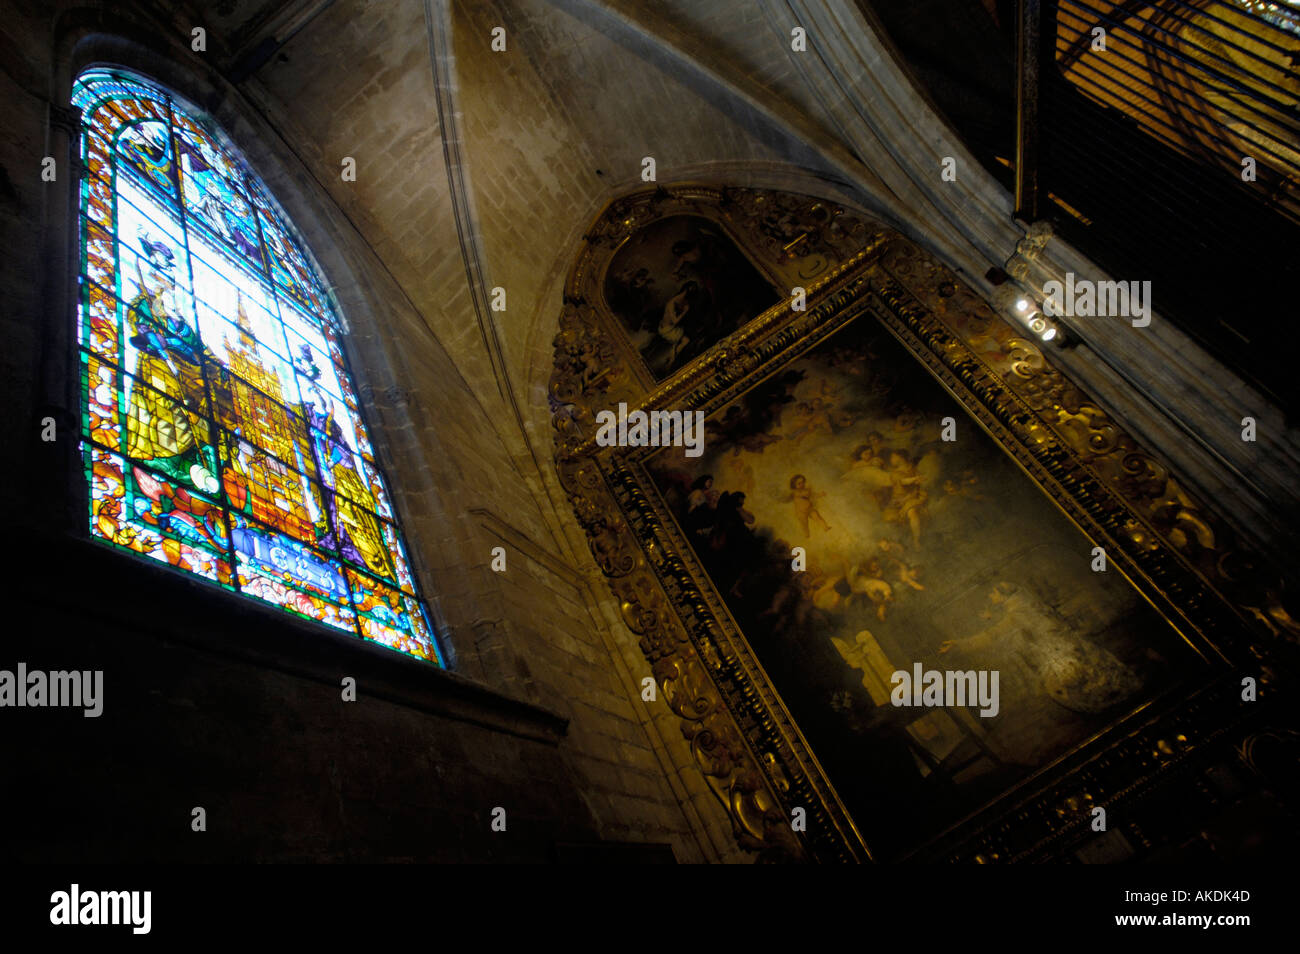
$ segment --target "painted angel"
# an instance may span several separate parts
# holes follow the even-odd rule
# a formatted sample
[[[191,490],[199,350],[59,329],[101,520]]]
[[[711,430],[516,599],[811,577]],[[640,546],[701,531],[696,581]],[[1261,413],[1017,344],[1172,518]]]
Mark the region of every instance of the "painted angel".
[[[791,492],[781,498],[783,502],[793,501],[796,518],[805,537],[810,536],[810,521],[816,521],[825,532],[831,529],[818,510],[816,504],[816,498],[824,496],[825,492],[813,491],[802,473],[791,476],[789,487]]]
[[[914,546],[919,546],[923,520],[929,495],[926,486],[937,476],[939,463],[937,453],[931,450],[915,460],[905,451],[897,449],[886,450],[881,446],[869,443],[858,448],[855,452],[856,457],[845,476],[865,484],[875,498],[886,522],[908,525]]]

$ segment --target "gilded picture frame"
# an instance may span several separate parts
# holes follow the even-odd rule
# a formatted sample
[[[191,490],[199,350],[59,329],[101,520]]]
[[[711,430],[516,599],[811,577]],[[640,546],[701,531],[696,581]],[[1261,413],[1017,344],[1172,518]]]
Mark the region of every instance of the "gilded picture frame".
[[[802,195],[687,185],[639,193],[613,203],[591,228],[567,284],[550,392],[558,471],[593,552],[705,777],[729,812],[739,844],[773,860],[863,861],[876,859],[869,825],[852,815],[659,494],[646,465],[655,448],[600,446],[596,415],[616,407],[715,412],[851,324],[869,321],[885,331],[1108,558],[1112,572],[1120,573],[1205,665],[1188,691],[1139,706],[907,854],[916,860],[1022,860],[1042,858],[1086,833],[1096,806],[1112,806],[1155,784],[1198,746],[1251,716],[1238,697],[1242,672],[1257,672],[1277,641],[1294,641],[1299,629],[1284,605],[1283,584],[1212,510],[1198,504],[1175,477],[1055,367],[1045,347],[1001,317],[942,264],[901,235],[839,205]],[[652,374],[606,297],[609,265],[634,234],[674,216],[710,220],[781,293],[777,301],[663,377]]]

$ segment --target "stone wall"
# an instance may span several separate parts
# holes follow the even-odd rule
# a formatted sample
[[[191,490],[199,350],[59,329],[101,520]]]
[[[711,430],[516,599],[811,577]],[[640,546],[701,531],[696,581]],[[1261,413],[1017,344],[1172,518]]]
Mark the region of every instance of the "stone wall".
[[[3,446],[8,472],[29,478],[4,482],[4,500],[26,557],[18,579],[33,620],[12,632],[0,668],[105,670],[105,715],[93,721],[65,711],[25,710],[3,745],[36,783],[9,791],[10,817],[27,817],[18,853],[31,859],[547,860],[565,842],[649,842],[669,845],[679,862],[745,857],[728,839],[725,814],[695,773],[692,789],[678,774],[690,759],[675,724],[665,742],[639,684],[614,642],[621,623],[594,594],[589,557],[552,537],[562,515],[519,466],[531,456],[495,384],[472,312],[431,101],[428,61],[383,49],[382,36],[424,27],[382,22],[399,4],[361,11],[341,2],[322,15],[276,75],[282,91],[233,89],[188,43],[187,14],[159,24],[129,4],[51,17],[30,9],[5,18],[3,192],[10,308],[5,311],[4,388],[11,428]],[[326,633],[83,541],[76,456],[75,357],[70,341],[74,204],[66,134],[48,120],[50,103],[62,106],[78,68],[107,61],[153,75],[212,114],[247,155],[315,252],[350,325],[349,352],[419,575],[454,661],[455,677]],[[385,121],[385,112],[429,109],[430,124],[409,138]],[[330,36],[376,49],[369,62],[329,46]],[[58,418],[61,433],[52,446],[36,439],[46,412]],[[208,840],[188,831],[193,806],[208,810]],[[56,834],[60,818],[85,799],[85,821]],[[56,184],[40,181],[40,159],[50,153],[60,161]],[[359,700],[345,704],[337,687],[357,669]],[[498,805],[507,809],[507,833],[490,832],[489,812]],[[358,159],[355,184],[338,178],[342,154]],[[488,567],[495,545],[507,549],[506,572]]]
[[[655,156],[659,182],[695,180],[818,194],[869,212],[936,253],[974,285],[1016,250],[1009,197],[969,159],[849,1],[411,0],[245,0],[223,4],[0,0],[0,223],[5,239],[0,379],[7,410],[0,494],[22,566],[13,586],[32,621],[13,627],[0,666],[105,668],[109,710],[93,730],[35,711],[1,743],[37,783],[9,791],[11,817],[33,817],[21,853],[38,858],[75,791],[115,792],[84,841],[85,858],[184,857],[197,843],[171,841],[199,790],[225,822],[232,854],[274,858],[544,858],[555,842],[593,840],[669,843],[678,861],[746,860],[665,704],[640,699],[646,664],[592,560],[554,473],[546,389],[564,279],[589,224],[615,196],[641,186],[640,158]],[[77,387],[71,331],[76,210],[63,109],[78,68],[106,61],[150,74],[211,113],[246,154],[313,249],[350,325],[349,351],[418,573],[459,675],[412,671],[404,660],[372,654],[84,543],[75,443]],[[1272,540],[1268,498],[1292,502],[1296,439],[1280,419],[1167,324],[1148,343],[1106,328],[1060,359],[1070,374],[1227,517],[1242,519],[1261,544]],[[526,820],[500,843],[482,841],[483,812],[500,803]],[[1250,460],[1223,422],[1253,410],[1263,426]],[[353,662],[367,673],[365,703],[335,702],[337,679]],[[1092,275],[1096,268],[1054,244],[1040,264]],[[936,179],[941,156],[956,155],[964,172],[950,188]],[[789,49],[794,22],[809,30],[806,55]],[[60,162],[57,182],[42,182],[39,163],[50,154]],[[507,290],[507,311],[491,311],[487,295],[497,285]],[[40,442],[40,421],[58,419],[59,440]],[[59,858],[78,858],[76,835],[59,841]],[[505,27],[507,50],[491,50],[490,30]],[[489,567],[494,546],[506,548],[506,572]],[[207,29],[206,51],[190,48],[194,26]],[[339,176],[344,157],[356,160],[356,182]],[[1232,475],[1254,469],[1256,485]]]

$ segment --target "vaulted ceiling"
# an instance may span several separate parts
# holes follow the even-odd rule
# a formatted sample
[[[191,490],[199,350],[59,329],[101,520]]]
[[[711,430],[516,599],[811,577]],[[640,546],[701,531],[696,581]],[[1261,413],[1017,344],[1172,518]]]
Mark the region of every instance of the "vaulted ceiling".
[[[424,395],[429,413],[447,415],[439,388],[472,405],[465,417],[494,430],[515,471],[501,478],[529,488],[542,546],[573,555],[566,503],[553,473],[547,388],[563,283],[588,223],[617,195],[643,187],[642,159],[653,156],[659,183],[701,180],[816,194],[864,211],[937,254],[979,292],[993,294],[984,273],[1010,259],[1023,236],[1007,189],[972,154],[912,77],[925,73],[926,61],[903,66],[869,5],[858,0],[216,0],[210,3],[144,1],[112,6],[113,16],[135,17],[143,33],[171,24],[165,42],[187,57],[194,27],[208,31],[204,58],[263,119],[319,190],[326,192],[386,283],[382,294],[420,344],[406,349],[405,386]],[[1158,322],[1140,341],[1119,323],[1088,325],[1080,348],[1053,359],[1134,432],[1162,448],[1205,496],[1255,520],[1265,536],[1272,523],[1270,500],[1298,498],[1289,474],[1296,442],[1265,454],[1202,424],[1224,407],[1261,408],[1257,395],[1217,370],[1166,322]],[[38,67],[42,52],[5,48],[5,70],[18,86],[39,94],[50,82]],[[49,37],[50,10],[40,0],[13,0],[11,38]],[[923,36],[925,11],[894,3],[880,6],[897,36]],[[1063,246],[1052,267],[1085,273],[1096,267]],[[973,2],[960,7],[974,31],[986,12]],[[63,6],[62,16],[98,17],[97,8]],[[958,163],[955,183],[938,175],[947,157]],[[490,307],[494,287],[506,290],[506,310]],[[355,182],[339,175],[346,157],[356,160]],[[505,51],[493,50],[494,29],[504,29]],[[806,48],[791,43],[795,27],[806,31]],[[985,111],[991,93],[969,85]],[[430,347],[450,357],[450,365],[430,360]],[[1177,410],[1158,396],[1179,394]]]
[[[766,0],[603,0],[406,0],[291,0],[287,3],[225,2],[204,13],[219,67],[279,130],[362,236],[455,363],[535,491],[556,494],[549,485],[549,415],[545,393],[563,281],[587,225],[610,199],[644,185],[642,159],[655,158],[658,182],[700,179],[776,187],[824,195],[866,209],[929,245],[944,235],[943,253],[980,275],[984,258],[1009,255],[1017,234],[1004,206],[1005,232],[982,242],[945,227],[949,211],[931,197],[933,182],[917,182],[880,117],[924,125],[924,118],[906,114],[904,84],[853,3],[807,5]],[[794,26],[836,36],[853,82],[870,84],[880,104],[864,109],[860,92],[819,55],[791,48]],[[356,182],[342,181],[339,163],[347,156],[357,159]],[[497,286],[506,290],[506,311],[492,311],[488,295]],[[504,28],[505,51],[493,50],[493,29]]]

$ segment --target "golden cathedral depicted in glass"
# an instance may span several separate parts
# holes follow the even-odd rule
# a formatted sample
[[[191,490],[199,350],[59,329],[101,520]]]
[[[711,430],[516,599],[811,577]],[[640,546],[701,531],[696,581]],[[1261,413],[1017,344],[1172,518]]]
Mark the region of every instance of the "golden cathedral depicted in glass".
[[[79,77],[73,101],[82,111],[81,252],[79,326],[83,382],[82,447],[90,493],[89,522],[93,536],[263,602],[438,664],[438,646],[406,559],[383,478],[377,466],[339,339],[341,327],[317,274],[269,194],[239,155],[196,111],[140,77],[94,68]]]

